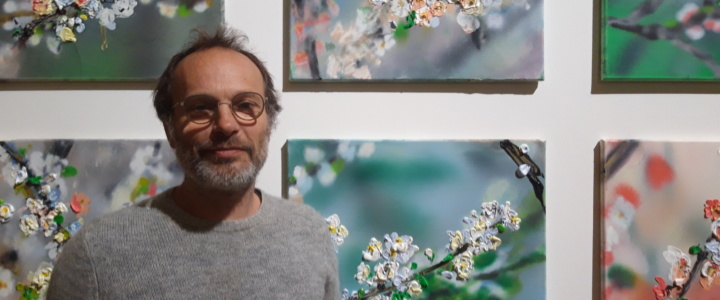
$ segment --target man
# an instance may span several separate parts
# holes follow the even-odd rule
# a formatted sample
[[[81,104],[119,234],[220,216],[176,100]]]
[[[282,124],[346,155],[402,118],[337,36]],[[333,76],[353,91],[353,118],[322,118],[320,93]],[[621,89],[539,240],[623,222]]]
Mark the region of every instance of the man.
[[[339,299],[337,260],[324,219],[309,207],[273,197],[255,189],[255,179],[266,158],[269,136],[281,109],[269,74],[263,64],[243,47],[244,38],[229,29],[220,29],[213,37],[200,32],[196,41],[173,58],[159,81],[155,91],[154,102],[158,117],[163,123],[167,138],[185,172],[185,179],[181,185],[136,205],[106,216],[88,224],[64,247],[51,277],[47,299]]]

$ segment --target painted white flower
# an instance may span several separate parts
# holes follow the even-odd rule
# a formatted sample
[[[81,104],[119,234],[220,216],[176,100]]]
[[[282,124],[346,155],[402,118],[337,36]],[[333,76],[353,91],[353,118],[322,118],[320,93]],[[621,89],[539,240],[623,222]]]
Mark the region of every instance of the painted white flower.
[[[521,220],[518,216],[517,212],[510,208],[510,203],[511,202],[507,201],[504,207],[499,207],[501,212],[501,220],[503,225],[508,229],[512,231],[515,231],[519,229],[519,224]]]
[[[362,251],[362,259],[365,261],[374,261],[378,260],[381,256],[382,248],[382,243],[375,238],[373,237],[370,241],[367,247],[367,250]]]
[[[432,249],[431,248],[427,248],[424,250],[424,254],[430,261],[434,260],[434,253]]]
[[[53,210],[54,213],[55,211],[55,214],[63,214],[67,212],[68,210],[67,206],[64,203],[60,202],[59,204],[58,202]]]
[[[337,174],[330,164],[327,162],[322,162],[320,165],[319,170],[318,168],[317,178],[320,184],[324,186],[329,186],[334,182],[337,177]]]
[[[662,253],[667,262],[671,264],[671,269],[668,278],[678,286],[683,286],[685,282],[689,279],[691,268],[691,259],[688,255],[684,253],[679,249],[673,246],[668,246],[668,250]]]
[[[408,262],[409,260],[419,248],[418,246],[412,244],[413,240],[412,236],[405,235],[401,236],[394,232],[391,235],[386,234],[384,238],[384,242],[385,248],[382,254],[383,258],[397,261],[403,264]]]
[[[29,210],[31,212],[35,214],[39,214],[43,212],[45,205],[39,200],[32,198],[27,198],[26,201],[26,206]]]
[[[50,263],[42,262],[38,268],[37,271],[28,275],[30,281],[35,285],[39,287],[38,293],[43,296],[46,292],[49,285],[50,280],[53,269],[53,267]]]
[[[334,214],[326,218],[327,227],[336,246],[340,246],[344,243],[344,239],[348,236],[349,232],[344,225],[340,224],[340,220],[338,214]]]
[[[456,21],[461,27],[465,33],[469,34],[473,32],[479,28],[480,26],[480,22],[478,18],[476,16],[460,12],[457,15]]]
[[[635,207],[628,201],[622,196],[618,196],[613,204],[610,209],[608,216],[611,221],[615,224],[619,226],[623,229],[627,229],[633,221],[635,212]]]
[[[407,284],[407,291],[410,295],[415,296],[413,295],[418,295],[422,293],[422,288],[418,281],[414,280]]]
[[[386,261],[377,265],[376,265],[374,269],[375,273],[374,277],[369,281],[373,286],[381,284],[385,284],[390,283],[395,276],[399,267],[399,263],[395,261]]]
[[[389,0],[368,0],[369,2],[370,3],[376,6],[380,6],[385,4]]]
[[[26,181],[28,177],[28,173],[26,167],[23,166],[16,170],[13,169],[13,178],[15,178],[15,185],[20,184]]]
[[[374,153],[375,149],[375,143],[373,142],[365,142],[359,147],[357,155],[360,158],[367,158],[371,156]]]
[[[325,156],[325,152],[322,150],[318,148],[314,147],[306,147],[304,151],[304,157],[305,161],[309,163],[318,164],[323,160]]]
[[[3,224],[9,222],[12,217],[13,217],[15,210],[14,206],[8,203],[3,203],[5,204],[0,205],[0,224]]]
[[[450,241],[448,245],[446,245],[446,248],[451,251],[455,251],[461,247],[463,242],[463,236],[462,232],[458,230],[459,231],[452,232],[454,231],[447,231],[448,236],[450,237]]]
[[[453,259],[452,263],[453,269],[456,275],[457,280],[463,281],[468,279],[470,275],[474,268],[474,262],[472,256],[469,252],[464,252]]]
[[[13,274],[10,270],[4,268],[4,267],[0,266],[0,297],[9,297],[15,290],[15,282]]]
[[[717,240],[713,239],[713,240],[705,245],[706,250],[712,254],[712,259],[715,264],[720,265],[720,244]]]
[[[337,151],[337,155],[341,158],[346,162],[349,163],[353,161],[356,155],[358,147],[357,146],[352,144],[348,141],[341,141],[338,145]]]
[[[115,20],[116,16],[113,10],[109,8],[104,8],[99,12],[98,17],[98,21],[100,25],[104,26],[109,30],[115,30],[116,26]]]
[[[293,176],[296,182],[294,186],[297,187],[299,193],[304,194],[308,192],[312,187],[313,183],[313,179],[308,174],[304,166],[296,166],[293,170]]]
[[[713,234],[714,237],[720,239],[720,219],[716,219],[711,225],[711,230]]]
[[[400,18],[404,18],[410,13],[411,9],[411,7],[409,3],[405,0],[389,0],[390,2],[391,7],[391,11],[396,17]]]
[[[202,13],[208,9],[209,7],[208,2],[206,1],[202,1],[199,3],[195,4],[195,5],[193,8],[194,11],[198,13]]]
[[[19,225],[22,232],[27,236],[31,235],[36,233],[39,228],[37,217],[33,215],[25,215],[21,217],[20,223]]]
[[[406,280],[411,276],[410,269],[406,267],[401,267],[397,272],[392,280],[392,284],[396,287],[398,291],[403,292],[407,289],[407,287],[404,282]]]
[[[363,262],[361,262],[361,263],[357,268],[357,272],[354,277],[358,282],[358,283],[362,284],[366,282],[369,276],[370,272],[370,267]]]
[[[161,15],[168,18],[174,18],[176,14],[177,10],[179,6],[177,4],[173,4],[162,1],[161,1],[157,3],[157,6]]]

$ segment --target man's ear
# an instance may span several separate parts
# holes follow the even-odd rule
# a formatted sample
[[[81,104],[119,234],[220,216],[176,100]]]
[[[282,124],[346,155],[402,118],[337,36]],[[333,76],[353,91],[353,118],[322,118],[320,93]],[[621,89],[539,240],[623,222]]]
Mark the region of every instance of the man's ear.
[[[175,142],[174,129],[171,123],[173,122],[169,121],[165,121],[167,122],[162,122],[165,134],[168,142],[171,148],[175,149]]]

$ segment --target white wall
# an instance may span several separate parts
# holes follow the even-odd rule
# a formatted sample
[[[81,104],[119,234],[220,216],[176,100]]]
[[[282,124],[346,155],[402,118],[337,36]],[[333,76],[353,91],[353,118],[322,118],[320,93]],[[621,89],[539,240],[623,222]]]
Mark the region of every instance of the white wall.
[[[542,139],[547,141],[547,263],[548,299],[592,299],[593,190],[593,149],[598,141],[605,138],[629,138],[663,140],[720,140],[720,97],[715,94],[696,94],[697,91],[718,93],[718,83],[687,86],[667,84],[633,84],[627,85],[593,84],[593,25],[594,3],[587,1],[558,0],[545,2],[545,80],[529,95],[496,94],[496,85],[457,85],[459,89],[480,91],[475,93],[417,93],[412,90],[427,86],[410,84],[391,89],[405,92],[284,92],[281,100],[285,108],[271,142],[268,162],[259,179],[259,186],[275,194],[281,194],[281,148],[288,138],[442,139]],[[63,84],[53,84],[50,90],[30,91],[0,83],[0,140],[66,138],[89,139],[136,139],[165,138],[161,126],[155,118],[149,90],[63,90]],[[283,79],[283,1],[250,1],[226,0],[226,17],[229,24],[246,32],[250,38],[251,45],[267,63],[281,89],[291,88]],[[608,92],[648,90],[657,94],[590,94],[592,89]],[[450,90],[454,85],[436,86],[429,89]],[[292,90],[314,88],[300,86]],[[382,90],[388,90],[387,85],[379,85]],[[520,84],[525,89],[534,85]],[[677,94],[679,90],[693,94]],[[333,90],[326,85],[319,88]]]

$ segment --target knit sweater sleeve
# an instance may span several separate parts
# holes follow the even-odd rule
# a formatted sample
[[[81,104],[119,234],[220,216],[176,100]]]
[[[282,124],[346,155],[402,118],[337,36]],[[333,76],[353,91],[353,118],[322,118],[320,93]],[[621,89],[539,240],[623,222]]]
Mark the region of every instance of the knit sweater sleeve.
[[[64,244],[63,250],[59,256],[56,264],[53,269],[46,299],[48,300],[83,299],[99,299],[98,292],[98,287],[95,269],[89,248],[85,239],[84,230],[82,230],[65,245]]]

